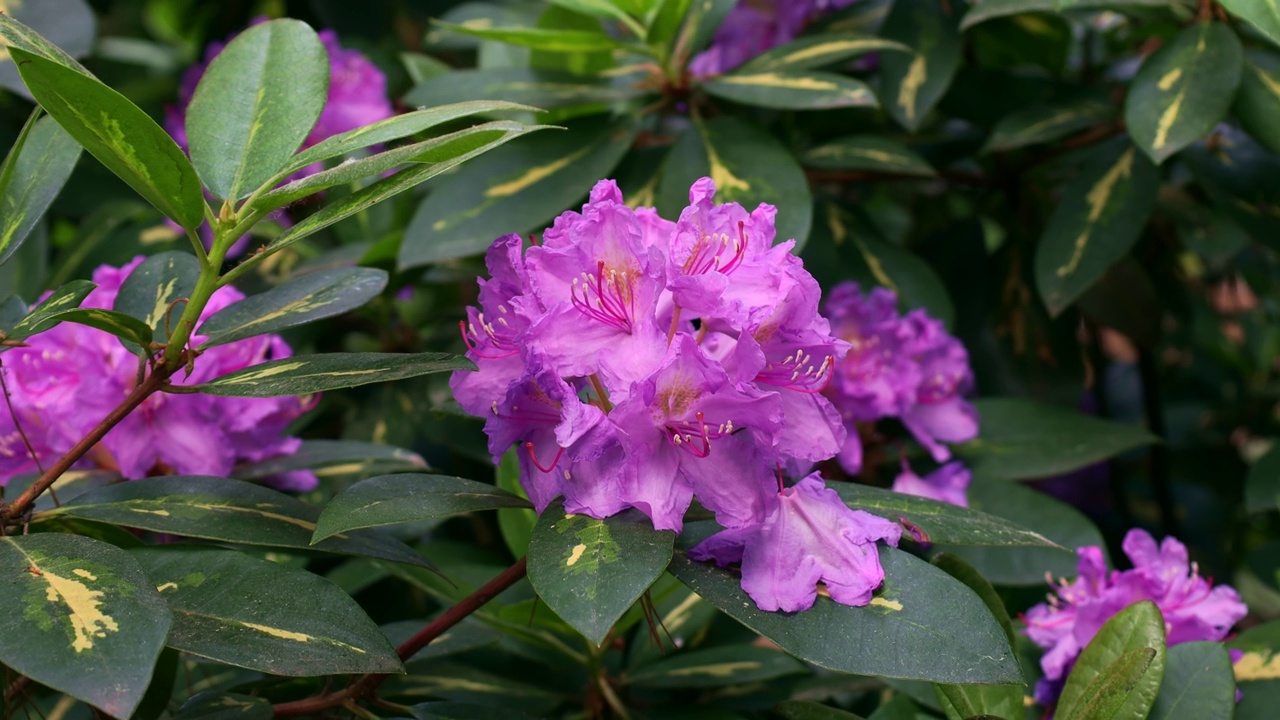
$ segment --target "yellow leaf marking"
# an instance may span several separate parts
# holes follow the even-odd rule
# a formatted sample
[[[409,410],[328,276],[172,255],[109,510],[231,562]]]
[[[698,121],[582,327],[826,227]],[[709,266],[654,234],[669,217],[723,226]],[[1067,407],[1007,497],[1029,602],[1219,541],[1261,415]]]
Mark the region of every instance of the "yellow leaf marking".
[[[22,0],[0,0],[0,13],[10,14],[11,15],[21,8]],[[0,45],[0,63],[9,57],[7,47]]]
[[[131,512],[154,515],[164,517],[170,517],[170,512],[163,510],[154,510],[143,508],[131,507],[133,508],[129,508]]]
[[[904,608],[901,602],[894,600],[888,600],[882,597],[875,597],[870,601],[870,605],[873,606],[883,607],[889,610],[896,611],[900,611]]]
[[[927,79],[927,59],[922,55],[917,55],[910,65],[899,89],[898,102],[907,120],[914,121],[917,108],[916,104],[919,91]]]
[[[1157,84],[1158,88],[1163,91],[1169,91],[1180,78],[1182,74],[1182,68],[1174,68],[1161,77]]]
[[[1280,654],[1276,655],[1264,654],[1260,652],[1247,652],[1239,661],[1234,664],[1234,671],[1237,681],[1265,680],[1280,679]]]
[[[173,589],[178,589],[179,586],[174,582],[170,582],[162,584],[156,587],[157,592],[162,592]]]
[[[748,192],[751,188],[750,183],[736,176],[723,162],[711,144],[704,139],[704,145],[707,151],[711,172],[712,179],[719,190],[731,193],[737,191]]]
[[[314,532],[315,524],[305,520],[281,514],[245,507],[230,505],[208,504],[193,504],[192,507],[209,510],[245,513],[259,516],[288,523]]]
[[[77,576],[84,579],[92,581],[96,581],[97,577],[88,571],[83,569],[75,568],[72,572]]]
[[[1089,207],[1086,227],[1075,241],[1073,254],[1068,263],[1058,268],[1056,274],[1062,278],[1076,271],[1083,257],[1093,226],[1100,218],[1118,182],[1123,178],[1127,179],[1131,176],[1135,150],[1131,147],[1120,158],[1117,162],[1091,189],[1086,196]]]
[[[294,362],[290,363],[284,363],[276,366],[264,368],[243,375],[230,382],[233,384],[251,384],[263,379],[292,371],[305,366],[305,362]]]
[[[566,563],[566,567],[571,567],[579,561],[587,547],[585,544],[578,544],[573,548],[569,557]]]
[[[311,472],[320,477],[324,477],[354,473],[362,470],[367,466],[363,463],[359,462],[352,462],[344,464],[338,464],[314,470]]]
[[[1178,116],[1182,102],[1185,96],[1185,88],[1178,93],[1170,105],[1166,109],[1159,119],[1153,144],[1153,149],[1160,149],[1166,144],[1169,133]]]
[[[1031,15],[1018,15],[1013,18],[1014,23],[1023,27],[1022,28],[1034,34],[1047,35],[1053,33],[1054,29],[1046,22],[1035,16]]]
[[[813,157],[824,157],[828,156],[841,157],[859,157],[886,164],[898,166],[906,166],[911,164],[908,158],[891,153],[887,151],[871,148],[827,147],[813,153]]]
[[[1268,91],[1275,96],[1280,97],[1280,83],[1276,79],[1263,69],[1255,66],[1250,66]]]
[[[61,577],[45,569],[41,577],[48,583],[46,598],[49,602],[60,602],[66,605],[74,635],[72,646],[77,654],[93,648],[95,638],[105,638],[108,632],[117,632],[119,628],[115,620],[100,610],[103,592],[90,590],[85,584],[77,580]],[[72,570],[79,576],[84,570]]]
[[[810,47],[801,49],[779,58],[773,65],[790,65],[800,63],[815,57],[858,50],[864,47],[878,47],[883,44],[879,40],[842,40],[823,43]]]
[[[688,597],[673,609],[667,616],[663,624],[670,630],[674,630],[680,628],[690,619],[692,608],[702,599],[697,595],[691,593]]]
[[[720,78],[719,82],[732,85],[768,87],[819,92],[836,92],[855,101],[860,101],[867,95],[866,91],[861,88],[842,88],[837,83],[809,77],[789,77],[774,73],[757,74],[736,76],[727,76]]]
[[[520,176],[510,181],[493,186],[487,189],[484,194],[485,198],[506,197],[516,194],[562,170],[589,152],[594,146],[589,145],[574,153],[544,165],[534,167],[527,170]]]
[[[1034,135],[1062,123],[1072,120],[1077,116],[1077,112],[1073,110],[1066,110],[1055,114],[1036,123],[1029,125],[1022,130],[1020,134],[1024,136],[1030,135]]]
[[[245,622],[240,623],[249,628],[277,638],[301,642],[309,642],[314,639],[312,636],[302,633],[294,632],[268,626]]]
[[[323,288],[321,291],[293,300],[277,309],[243,323],[239,329],[250,328],[293,314],[302,314],[317,309],[322,308],[328,304],[326,297],[320,293],[331,288]]]
[[[758,662],[741,661],[671,670],[665,673],[670,676],[681,677],[704,675],[723,678],[730,677],[736,672],[755,669],[762,665]]]

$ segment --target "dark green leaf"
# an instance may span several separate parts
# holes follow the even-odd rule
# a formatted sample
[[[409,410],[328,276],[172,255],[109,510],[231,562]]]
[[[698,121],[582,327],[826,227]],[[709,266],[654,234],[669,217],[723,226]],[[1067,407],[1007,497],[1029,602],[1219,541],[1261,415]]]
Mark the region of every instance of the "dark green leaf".
[[[359,606],[333,583],[311,573],[230,550],[180,545],[161,548],[146,548],[130,551],[173,612],[173,625],[166,643],[177,650],[231,665],[277,675],[308,676],[347,673],[394,673],[403,668],[391,644]]]
[[[496,508],[530,507],[527,501],[492,485],[456,477],[406,473],[369,478],[353,485],[329,502],[320,517],[313,538],[316,542],[349,530],[419,521]]]
[[[827,72],[786,70],[728,74],[703,80],[701,87],[709,94],[746,105],[789,110],[818,110],[847,107],[875,107],[878,101],[865,83],[842,75]]]
[[[84,280],[75,280],[62,286],[49,295],[45,300],[35,307],[18,322],[10,327],[0,327],[0,332],[4,332],[4,338],[10,340],[21,340],[46,330],[59,323],[57,316],[63,312],[77,307],[97,287],[94,283]],[[11,308],[17,307],[6,303],[6,307]]]
[[[637,511],[629,511],[601,520],[582,514],[566,515],[562,503],[556,502],[542,513],[530,539],[528,555],[529,580],[538,594],[557,615],[597,646],[603,642],[613,625],[666,569],[673,552],[674,532],[654,530],[651,522]]]
[[[915,53],[888,53],[881,57],[882,88],[881,95],[884,105],[892,117],[909,130],[915,131],[928,113],[944,95],[960,62],[962,41],[959,25],[960,13],[950,9],[950,5],[941,0],[895,0],[880,33],[883,38],[899,42],[913,49]]]
[[[978,439],[957,447],[957,453],[964,457],[974,472],[1007,479],[1022,479],[1044,477],[1071,471],[1137,447],[1157,442],[1156,437],[1139,428],[1020,398],[985,398],[974,402],[980,418],[980,433]],[[1053,442],[1046,445],[1045,438],[1052,438]]]
[[[839,33],[806,36],[776,47],[752,58],[740,67],[740,71],[750,73],[765,71],[791,71],[823,67],[847,60],[860,55],[885,51],[910,53],[911,49],[903,44],[884,38],[854,33]]]
[[[568,129],[515,143],[465,167],[436,186],[418,208],[406,231],[398,262],[403,269],[480,253],[497,237],[512,232],[528,232],[549,221],[588,192],[596,180],[608,176],[630,145],[634,130],[596,118],[570,123]]]
[[[1111,145],[1103,146],[1075,179],[1063,189],[1061,200],[1046,226],[1036,251],[1035,265],[1038,290],[1050,313],[1056,316],[1073,303],[1137,242],[1152,211],[1160,182],[1159,170],[1131,145],[1124,141],[1122,150]]]
[[[795,700],[789,700],[774,706],[774,711],[788,720],[864,720],[861,716],[814,702]]]
[[[201,271],[200,263],[191,253],[183,251],[167,251],[147,258],[131,272],[121,285],[113,306],[114,310],[137,318],[154,331],[156,341],[164,342],[168,337],[171,326],[182,315],[183,305],[177,301],[191,297]]]
[[[531,509],[499,509],[497,514],[500,531],[509,550],[516,556],[526,555],[533,529],[537,523],[538,515]],[[527,494],[521,485],[519,477],[520,473],[517,450],[513,449],[505,453],[495,468],[495,482],[496,486],[522,498],[527,498]]]
[[[235,37],[211,62],[199,82],[185,114],[191,158],[208,189],[219,199],[239,200],[273,177],[294,155],[312,129],[325,106],[331,66],[325,49],[314,31],[304,22],[286,18],[253,25]]]
[[[747,645],[736,645],[683,652],[645,666],[631,673],[626,679],[628,685],[640,687],[662,687],[683,688],[716,687],[765,681],[788,675],[806,672],[805,666],[794,658],[778,650]]]
[[[93,78],[44,57],[13,47],[9,51],[19,63],[19,70],[25,83],[44,109],[74,138],[109,169],[167,216],[186,228],[195,228],[203,221],[205,206],[199,180],[193,167],[169,135],[144,112],[122,95]]]
[[[1090,641],[1081,653],[1066,681],[1054,716],[1060,720],[1141,720],[1147,717],[1161,685],[1166,663],[1166,641],[1163,616],[1152,601],[1142,601],[1133,604],[1111,617]]]
[[[817,666],[841,672],[949,683],[1021,683],[1021,672],[1001,626],[973,592],[946,573],[902,551],[882,546],[879,550],[887,585],[867,607],[849,607],[820,597],[812,609],[794,614],[761,612],[741,588],[738,572],[691,561],[685,552],[676,552],[670,571],[708,602],[798,657]]]
[[[141,348],[147,348],[153,339],[152,329],[135,317],[116,311],[93,308],[77,308],[60,313],[52,318],[60,322],[71,322],[102,330]]]
[[[1250,465],[1245,484],[1245,499],[1246,509],[1250,512],[1263,512],[1277,509],[1280,505],[1280,445],[1272,448],[1265,454]]]
[[[212,395],[238,397],[273,397],[308,394],[375,383],[388,382],[433,373],[475,369],[468,359],[446,353],[329,353],[294,357],[257,364],[220,377],[194,387],[200,392]]]
[[[521,682],[506,676],[460,664],[448,662],[430,664],[428,671],[393,677],[380,689],[380,694],[389,697],[427,697],[442,698],[460,703],[475,703],[488,706],[489,714],[480,716],[468,715],[460,716],[480,720],[506,716],[513,708],[538,716],[548,713],[561,703],[560,695],[531,682]],[[415,717],[432,718],[459,718],[456,712],[449,714],[432,713],[428,710],[425,714],[415,713]]]
[[[491,21],[456,24],[434,20],[434,24],[446,30],[475,37],[522,46],[545,52],[580,52],[609,51],[619,47],[618,43],[603,32],[538,28],[502,27],[490,27]]]
[[[1245,20],[1275,44],[1280,46],[1280,4],[1275,0],[1221,0],[1220,4],[1232,14]]]
[[[4,263],[22,243],[57,195],[73,169],[80,154],[80,145],[52,118],[37,119],[37,113],[33,113],[0,170],[0,264]]]
[[[171,622],[169,609],[137,564],[124,550],[91,539],[62,533],[39,533],[25,536],[0,537],[0,649],[0,661],[14,671],[89,704],[114,717],[128,718],[143,698]]]
[[[1067,10],[1098,8],[1141,7],[1177,7],[1179,0],[981,0],[978,2],[972,3],[961,24],[961,29],[967,29],[986,20],[1013,15],[1038,12],[1061,12]]]
[[[173,716],[174,720],[272,720],[274,713],[270,702],[267,698],[210,690],[194,695],[185,702]]]
[[[1040,534],[998,517],[950,504],[856,483],[832,483],[832,487],[849,507],[866,511],[891,520],[905,519],[924,532],[923,542],[962,545],[1035,547],[1058,548],[1056,544]]]
[[[1235,678],[1230,657],[1222,643],[1202,641],[1182,643],[1169,648],[1167,654],[1167,665],[1161,686],[1149,716],[1150,720],[1231,720],[1235,709]]]
[[[1131,84],[1125,103],[1125,122],[1130,135],[1138,146],[1157,164],[1207,134],[1226,115],[1239,85],[1243,58],[1241,45],[1234,31],[1227,25],[1214,22],[1202,22],[1186,28],[1145,60]]]
[[[645,91],[637,86],[636,78],[629,76],[602,78],[528,68],[504,68],[456,70],[429,78],[412,88],[403,100],[407,103],[422,105],[448,102],[470,104],[465,102],[491,97],[503,97],[515,102],[526,103],[545,109],[614,102],[640,96]]]
[[[1072,133],[1092,127],[1109,120],[1114,111],[1107,103],[1094,100],[1079,101],[1050,104],[1039,104],[1020,109],[1004,117],[997,123],[983,148],[983,152],[999,152],[1053,141]]]
[[[859,135],[838,139],[807,151],[802,157],[802,162],[807,166],[816,168],[881,172],[924,177],[931,177],[937,174],[928,162],[907,147],[896,142],[876,135]]]
[[[291,454],[237,467],[233,472],[234,477],[242,479],[262,479],[299,469],[309,469],[319,477],[350,475],[362,475],[426,469],[426,464],[420,456],[407,450],[389,445],[347,440],[304,440],[298,450]]]
[[[96,29],[96,19],[93,11],[84,0],[39,0],[24,2],[8,2],[0,19],[0,86],[30,98],[17,69],[8,57],[6,46],[15,46],[54,60],[84,73],[89,74],[72,56],[87,55],[93,46]]]
[[[281,330],[341,314],[361,306],[383,291],[388,281],[388,273],[379,269],[356,267],[341,267],[304,274],[263,293],[248,297],[218,311],[199,326],[198,333],[208,338],[201,345],[206,348]]]
[[[1247,231],[1253,239],[1275,249],[1280,248],[1280,202],[1280,157],[1268,151],[1249,135],[1235,127],[1223,124],[1219,126],[1210,137],[1187,148],[1180,156],[1190,168],[1199,184],[1207,193],[1220,211]]]
[[[501,633],[475,618],[468,618],[449,629],[405,661],[411,672],[419,665],[424,665],[430,661],[487,646],[498,642],[504,637]],[[398,647],[422,630],[427,623],[423,620],[406,620],[383,625],[380,629],[392,644]]]
[[[1250,134],[1273,152],[1280,152],[1280,126],[1273,121],[1280,116],[1280,55],[1260,50],[1246,50],[1240,85],[1234,101],[1234,110],[1242,125]]]
[[[282,493],[244,481],[204,476],[161,476],[122,483],[84,493],[43,516],[67,515],[174,535],[250,545],[316,550],[346,555],[373,557],[430,567],[418,554],[394,539],[369,532],[356,531],[312,545],[310,541],[321,510]]]

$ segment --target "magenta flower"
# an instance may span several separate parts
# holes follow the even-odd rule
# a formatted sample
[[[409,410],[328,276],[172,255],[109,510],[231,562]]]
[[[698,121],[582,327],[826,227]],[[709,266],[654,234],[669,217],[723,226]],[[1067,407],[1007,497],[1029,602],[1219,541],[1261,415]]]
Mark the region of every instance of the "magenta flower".
[[[1136,602],[1151,599],[1164,616],[1168,645],[1197,640],[1221,641],[1235,624],[1247,614],[1247,608],[1230,586],[1212,587],[1209,581],[1201,577],[1195,564],[1189,562],[1186,547],[1174,538],[1166,537],[1160,545],[1145,531],[1132,528],[1124,538],[1123,549],[1135,566],[1132,570],[1107,572],[1100,547],[1090,546],[1079,549],[1079,576],[1072,582],[1061,581],[1045,603],[1034,606],[1024,616],[1027,637],[1046,650],[1040,661],[1044,676],[1036,686],[1036,700],[1045,706],[1055,702],[1076,659],[1104,623],[1118,611]]]
[[[762,523],[718,532],[690,550],[690,558],[702,561],[711,560],[722,566],[741,562],[743,588],[762,610],[796,612],[810,608],[816,600],[818,583],[822,582],[833,601],[849,605],[867,605],[884,578],[876,546],[878,539],[896,547],[902,531],[898,525],[865,512],[851,509],[815,473],[777,493],[771,512]]]
[[[26,340],[26,345],[6,352],[3,370],[15,412],[0,407],[0,486],[18,474],[39,470],[67,451],[129,393],[136,381],[138,361],[112,334],[83,326],[66,322]],[[283,435],[285,428],[308,408],[299,398],[221,398],[201,394],[154,394],[117,426],[83,459],[78,467],[107,469],[132,480],[154,474],[196,474],[228,476],[237,464],[296,452],[301,440]],[[290,357],[290,348],[276,335],[264,335],[210,348],[200,356],[191,375],[174,377],[173,384],[191,385],[268,360]],[[98,287],[85,299],[82,308],[110,308],[124,279],[144,259],[140,257],[119,269],[103,265],[92,276]],[[304,470],[272,479],[278,488],[302,490],[313,488],[318,480]],[[240,292],[229,286],[216,291],[201,320],[243,297]],[[23,431],[35,452],[35,458],[22,439]]]
[[[700,77],[725,73],[741,65],[755,56],[797,37],[812,20],[820,15],[852,4],[856,0],[740,0],[719,27],[709,48],[693,58],[689,68],[692,75]]]
[[[950,462],[938,468],[922,478],[914,473],[904,460],[901,473],[894,480],[892,491],[927,498],[963,507],[969,507],[966,492],[971,480],[971,472],[959,462]]]

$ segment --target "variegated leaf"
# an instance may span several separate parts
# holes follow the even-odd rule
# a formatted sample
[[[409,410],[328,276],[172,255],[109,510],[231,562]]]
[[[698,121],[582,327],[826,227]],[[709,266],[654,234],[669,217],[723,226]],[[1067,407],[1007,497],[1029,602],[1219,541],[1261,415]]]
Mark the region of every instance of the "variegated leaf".
[[[886,52],[912,52],[909,47],[889,39],[854,33],[814,35],[800,38],[757,55],[741,66],[740,72],[749,73],[768,71],[794,71],[827,66],[869,53]]]
[[[873,171],[925,177],[934,177],[936,172],[925,159],[900,143],[875,135],[857,135],[838,139],[807,151],[802,157],[803,163],[809,167],[829,169]]]
[[[837,74],[814,71],[803,72],[787,70],[744,73],[734,73],[708,79],[702,83],[702,88],[710,94],[742,104],[779,109],[801,110],[808,109],[815,110],[845,107],[874,107],[877,103],[875,96],[863,82]]]
[[[962,39],[959,27],[960,11],[956,5],[942,0],[896,0],[882,28],[881,36],[912,48],[913,53],[887,53],[881,59],[883,104],[893,118],[909,130],[916,131],[928,113],[944,95],[960,63]]]

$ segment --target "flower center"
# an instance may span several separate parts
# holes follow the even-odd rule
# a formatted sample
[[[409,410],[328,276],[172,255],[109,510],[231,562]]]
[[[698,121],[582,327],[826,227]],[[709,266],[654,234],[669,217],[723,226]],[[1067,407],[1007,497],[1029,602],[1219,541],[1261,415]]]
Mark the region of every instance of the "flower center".
[[[757,381],[771,385],[809,394],[821,393],[827,386],[834,375],[834,367],[833,356],[827,355],[817,366],[813,362],[813,356],[802,349],[798,349],[780,361],[768,360],[764,368],[757,377]]]
[[[730,274],[741,265],[747,245],[743,222],[738,222],[738,238],[733,238],[724,233],[703,234],[693,248],[682,269],[685,275],[698,275],[713,271]]]
[[[710,454],[712,441],[732,434],[737,430],[731,420],[717,424],[707,423],[702,412],[697,412],[693,421],[671,421],[664,427],[670,442],[677,447],[686,450],[695,457],[704,458]]]
[[[464,342],[470,352],[483,359],[499,359],[514,356],[520,352],[513,341],[517,333],[510,325],[506,317],[509,313],[506,305],[498,305],[500,316],[494,321],[487,319],[484,312],[477,312],[474,320],[459,321],[459,325]]]
[[[620,272],[607,267],[601,260],[594,275],[583,271],[582,276],[573,278],[571,285],[571,303],[587,317],[630,334],[635,316],[634,291],[635,273],[624,270]]]

